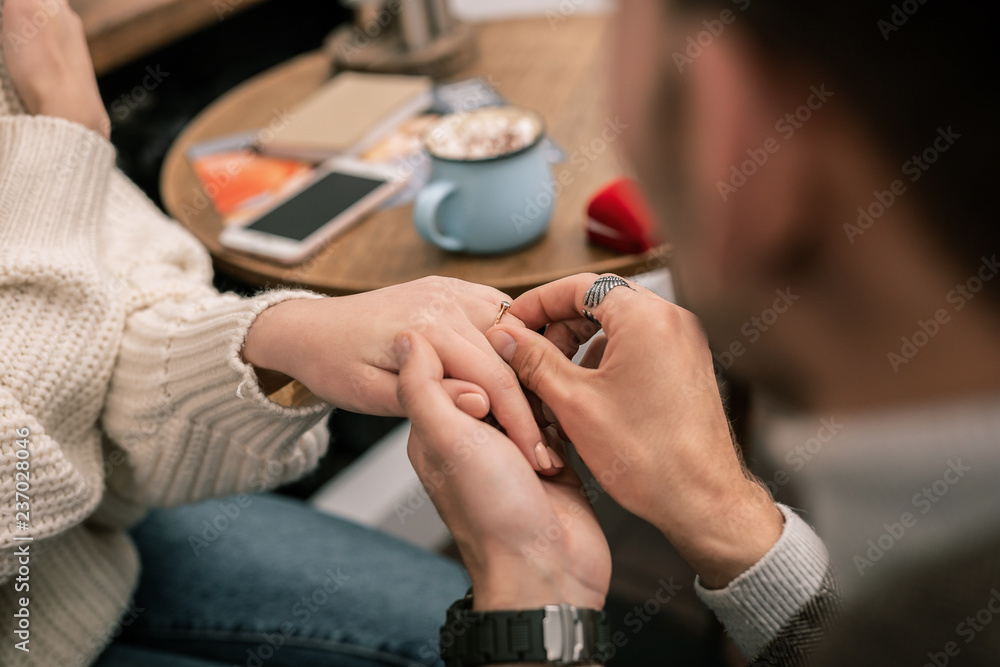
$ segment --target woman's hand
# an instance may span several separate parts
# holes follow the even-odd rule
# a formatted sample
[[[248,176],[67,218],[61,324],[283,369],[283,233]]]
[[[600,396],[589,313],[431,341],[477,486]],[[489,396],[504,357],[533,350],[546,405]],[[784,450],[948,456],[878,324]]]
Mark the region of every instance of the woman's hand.
[[[2,54],[8,73],[27,111],[32,114],[58,117],[82,124],[106,138],[110,136],[110,122],[100,96],[81,20],[64,0],[4,0],[2,21]]]
[[[501,302],[510,298],[493,288],[446,278],[432,277],[357,295],[317,300],[307,299],[285,301],[263,311],[252,325],[243,350],[243,358],[257,368],[275,371],[298,380],[320,398],[340,408],[376,415],[403,415],[397,395],[399,377],[393,342],[395,336],[405,330],[418,331],[434,344],[443,362],[446,390],[466,412],[482,418],[489,410],[539,471],[557,472],[543,460],[537,464],[535,450],[543,437],[514,373],[499,357],[482,334],[494,323]],[[502,321],[513,326],[521,326],[521,322],[507,313]]]
[[[610,582],[611,560],[609,548],[575,473],[567,466],[555,477],[541,478],[534,472],[512,442],[496,429],[468,416],[454,406],[442,384],[444,376],[443,363],[427,339],[411,331],[398,336],[400,367],[399,398],[413,424],[407,453],[428,494],[454,536],[473,583],[475,608],[480,610],[527,609],[565,602],[586,608],[602,609]],[[549,444],[564,453],[561,441],[549,434]]]
[[[510,310],[525,326],[512,327],[504,322],[487,333],[495,349],[513,367],[524,386],[539,397],[605,489],[626,508],[660,528],[698,572],[707,586],[722,587],[762,557],[779,538],[784,519],[764,488],[748,478],[736,453],[714,376],[711,354],[697,319],[691,313],[642,288],[615,287],[597,307],[584,306],[585,294],[599,276],[585,273],[530,290],[516,300]],[[598,328],[580,314],[587,307],[602,324],[607,339],[598,339],[581,367],[568,360]],[[549,324],[544,338],[532,330]]]

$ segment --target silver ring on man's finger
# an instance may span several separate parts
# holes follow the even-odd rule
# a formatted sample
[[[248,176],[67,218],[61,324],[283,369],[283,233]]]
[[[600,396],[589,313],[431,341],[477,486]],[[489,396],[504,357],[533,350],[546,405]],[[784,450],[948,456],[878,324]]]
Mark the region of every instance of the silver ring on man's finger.
[[[599,277],[588,290],[585,295],[584,300],[584,305],[593,308],[597,307],[614,288],[623,286],[634,291],[630,284],[621,277],[613,275]]]

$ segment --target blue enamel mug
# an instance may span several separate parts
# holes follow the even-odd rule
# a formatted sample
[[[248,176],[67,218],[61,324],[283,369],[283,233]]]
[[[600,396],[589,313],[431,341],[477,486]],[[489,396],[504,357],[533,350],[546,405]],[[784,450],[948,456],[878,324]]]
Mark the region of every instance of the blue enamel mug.
[[[419,193],[415,201],[413,217],[417,231],[423,238],[445,250],[475,254],[497,254],[520,248],[536,240],[547,231],[554,204],[551,167],[544,149],[544,121],[536,112],[516,107],[506,106],[478,109],[446,116],[429,128],[424,137],[424,144],[432,163],[430,181]]]

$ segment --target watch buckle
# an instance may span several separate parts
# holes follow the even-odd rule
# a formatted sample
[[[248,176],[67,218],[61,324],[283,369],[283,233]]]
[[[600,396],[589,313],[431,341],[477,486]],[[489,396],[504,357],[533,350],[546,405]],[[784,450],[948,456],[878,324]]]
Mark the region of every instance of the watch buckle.
[[[574,665],[580,661],[584,648],[583,623],[577,608],[567,603],[562,603],[558,605],[548,605],[544,607],[545,615],[543,621],[543,641],[546,652],[546,659],[549,664],[558,665]]]

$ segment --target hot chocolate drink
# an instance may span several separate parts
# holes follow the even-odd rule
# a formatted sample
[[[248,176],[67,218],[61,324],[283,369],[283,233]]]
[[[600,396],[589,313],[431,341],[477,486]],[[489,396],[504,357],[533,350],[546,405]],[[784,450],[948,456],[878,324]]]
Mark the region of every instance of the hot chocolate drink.
[[[543,124],[540,117],[534,112],[514,107],[489,107],[447,115],[430,128],[424,138],[425,147],[435,157],[451,160],[470,161],[492,159],[520,151],[534,144],[540,137],[543,131]]]

